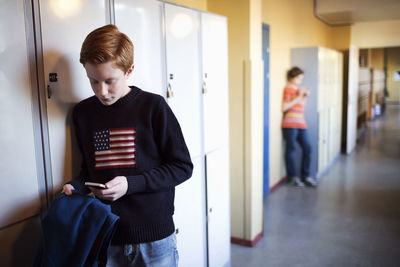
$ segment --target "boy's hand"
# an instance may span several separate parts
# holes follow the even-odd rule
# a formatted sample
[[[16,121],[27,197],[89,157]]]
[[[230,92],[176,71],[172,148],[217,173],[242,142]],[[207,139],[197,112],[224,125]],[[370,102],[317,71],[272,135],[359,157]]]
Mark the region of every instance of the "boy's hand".
[[[66,195],[70,195],[72,194],[72,190],[76,190],[75,189],[71,184],[65,184],[63,187],[63,189],[61,193],[65,193]]]
[[[106,189],[99,189],[89,186],[90,190],[94,193],[95,196],[101,199],[112,201],[114,201],[118,199],[126,194],[128,188],[128,184],[127,180],[125,176],[118,176],[106,183]]]

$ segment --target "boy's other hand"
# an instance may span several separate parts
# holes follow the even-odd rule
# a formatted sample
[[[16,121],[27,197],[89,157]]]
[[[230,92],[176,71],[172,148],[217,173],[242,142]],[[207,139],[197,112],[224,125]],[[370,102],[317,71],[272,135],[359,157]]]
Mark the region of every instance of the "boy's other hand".
[[[71,184],[65,184],[63,187],[62,192],[60,193],[65,193],[66,195],[70,195],[72,194],[72,190],[76,190],[75,189]]]
[[[114,201],[118,199],[126,194],[128,188],[128,184],[127,180],[125,176],[118,176],[106,183],[106,189],[99,189],[89,186],[90,190],[94,193],[95,196],[101,199],[112,201]]]

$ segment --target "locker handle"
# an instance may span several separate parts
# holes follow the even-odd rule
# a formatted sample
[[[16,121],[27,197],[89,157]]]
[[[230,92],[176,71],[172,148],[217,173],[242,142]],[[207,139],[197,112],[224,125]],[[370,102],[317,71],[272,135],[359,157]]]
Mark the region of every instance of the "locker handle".
[[[50,85],[47,85],[47,91],[48,99],[50,99],[52,94],[51,92],[51,88]]]
[[[174,92],[173,91],[170,83],[168,83],[167,92],[167,98],[172,98],[174,96]]]

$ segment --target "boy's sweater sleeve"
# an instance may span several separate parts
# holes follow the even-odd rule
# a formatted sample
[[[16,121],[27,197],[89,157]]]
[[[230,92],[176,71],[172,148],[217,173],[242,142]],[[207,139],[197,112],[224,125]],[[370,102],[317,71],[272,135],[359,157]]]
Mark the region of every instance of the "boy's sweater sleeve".
[[[152,117],[153,135],[161,155],[162,161],[161,165],[143,173],[141,175],[127,176],[128,186],[127,194],[130,194],[142,192],[156,192],[170,189],[187,180],[192,176],[193,166],[188,149],[185,142],[180,126],[175,116],[165,100],[161,98],[157,109]]]
[[[78,176],[73,179],[67,183],[72,185],[78,192],[85,194],[90,192],[90,191],[84,184],[84,179],[88,177],[89,177],[88,170],[83,157],[84,157],[82,142],[79,135],[79,126],[77,122],[76,113],[76,107],[73,112],[73,122],[74,130],[79,149],[82,157],[81,166]]]

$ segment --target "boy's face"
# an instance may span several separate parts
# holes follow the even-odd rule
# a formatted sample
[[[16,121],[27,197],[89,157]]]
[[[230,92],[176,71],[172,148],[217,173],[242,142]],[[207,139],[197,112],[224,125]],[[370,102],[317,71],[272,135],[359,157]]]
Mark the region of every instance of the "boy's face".
[[[290,83],[291,83],[297,86],[301,86],[299,85],[301,84],[304,77],[304,75],[302,74],[300,74],[295,77],[291,79],[290,78]]]
[[[133,65],[125,74],[121,69],[114,65],[112,61],[105,62],[107,63],[97,64],[85,63],[84,67],[86,70],[87,75],[90,81],[91,86],[96,96],[102,104],[107,106],[115,103],[115,102],[129,93],[131,89],[127,86],[127,79],[132,71],[133,69]]]

